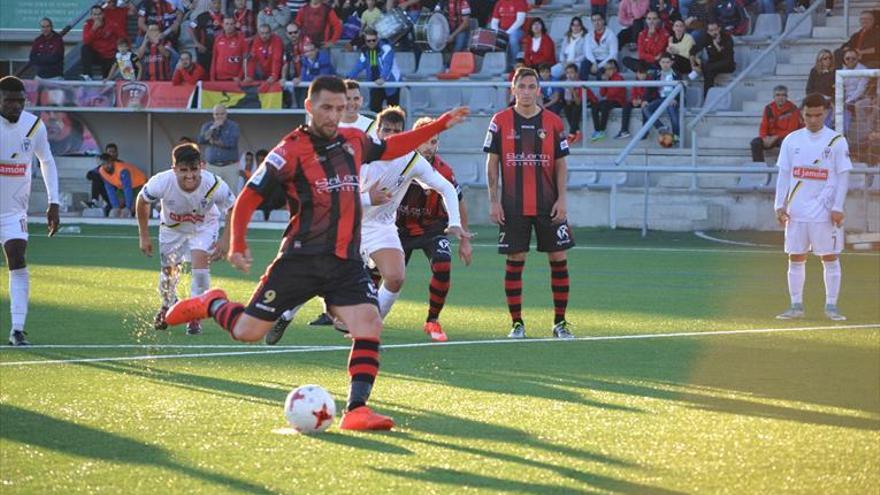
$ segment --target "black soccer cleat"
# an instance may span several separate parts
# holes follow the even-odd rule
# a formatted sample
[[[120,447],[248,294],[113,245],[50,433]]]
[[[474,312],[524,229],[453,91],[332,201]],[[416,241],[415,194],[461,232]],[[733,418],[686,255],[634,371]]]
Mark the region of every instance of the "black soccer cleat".
[[[25,339],[26,332],[19,330],[15,330],[10,333],[9,340],[9,345],[14,346],[30,346],[31,344]]]
[[[276,322],[272,329],[267,333],[264,340],[266,345],[276,345],[280,341],[284,334],[287,328],[290,324],[292,320],[287,320],[283,318],[279,318]]]
[[[154,330],[166,330],[168,327],[165,317],[168,310],[168,306],[162,306],[156,314],[154,318]]]
[[[309,323],[310,326],[329,326],[334,325],[334,321],[332,317],[331,317],[325,312],[320,315],[314,320]]]
[[[202,328],[201,324],[199,320],[193,320],[187,324],[186,331],[186,335],[193,336],[200,335],[202,332]]]

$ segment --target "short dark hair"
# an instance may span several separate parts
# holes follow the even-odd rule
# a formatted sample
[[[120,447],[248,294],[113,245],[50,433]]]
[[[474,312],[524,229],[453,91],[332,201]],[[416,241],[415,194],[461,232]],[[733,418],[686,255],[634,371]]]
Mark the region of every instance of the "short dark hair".
[[[668,52],[663,52],[660,57],[661,60],[665,58],[666,59],[668,59],[672,61],[674,60],[673,56]]]
[[[368,27],[363,29],[362,33],[364,37],[369,36],[377,36],[378,38],[378,33],[374,28]]]
[[[336,76],[328,75],[320,76],[313,80],[309,86],[308,93],[308,98],[311,98],[322,91],[328,91],[332,93],[346,94],[346,86],[342,79]]]
[[[48,23],[50,27],[51,28],[55,27],[53,22],[50,18],[46,17],[44,17],[40,19],[40,23],[44,21]]]
[[[577,64],[573,63],[570,63],[566,65],[565,69],[574,69],[575,71],[579,71],[579,67]]]
[[[0,91],[19,92],[25,92],[25,87],[23,81],[17,77],[13,76],[4,76],[0,81]]]
[[[543,64],[539,64],[538,68],[538,72],[549,71],[551,70],[551,66],[550,65],[546,63],[541,63]]]
[[[825,96],[820,93],[813,92],[807,95],[803,100],[801,106],[802,108],[813,107],[821,107],[827,110],[830,106],[830,102]]]
[[[344,82],[346,89],[347,90],[360,89],[360,85],[358,81],[351,79],[345,79]]]
[[[600,12],[595,12],[590,14],[590,18],[597,17],[601,18],[603,22],[607,21],[605,15]]]
[[[116,143],[110,142],[112,143],[107,143],[104,148],[106,149],[113,148],[117,150],[118,152],[118,147]]]
[[[98,155],[98,159],[101,164],[106,163],[113,162],[114,160],[112,156],[110,154],[106,153],[102,153]]]
[[[514,74],[512,81],[515,84],[521,79],[525,77],[533,77],[537,80],[539,80],[539,77],[537,73],[534,69],[527,67],[519,67]]]
[[[184,163],[189,164],[195,163],[197,164],[201,162],[201,154],[197,145],[193,143],[185,143],[177,145],[173,148],[172,153],[174,167]]]
[[[376,118],[377,126],[381,128],[382,124],[387,123],[405,125],[405,121],[406,115],[404,110],[400,107],[395,105],[396,106],[390,106],[379,112]]]

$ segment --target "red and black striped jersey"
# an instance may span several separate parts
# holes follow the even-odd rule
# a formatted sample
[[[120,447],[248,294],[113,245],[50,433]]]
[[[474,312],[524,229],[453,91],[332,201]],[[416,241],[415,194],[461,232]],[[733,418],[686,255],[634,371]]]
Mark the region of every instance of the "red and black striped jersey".
[[[443,233],[447,227],[449,218],[440,193],[429,189],[425,189],[417,184],[411,184],[398,207],[396,223],[400,237],[417,237],[427,235],[434,236]],[[431,163],[432,167],[436,170],[455,187],[460,202],[462,199],[462,191],[454,176],[453,169],[436,154]]]
[[[526,216],[549,215],[558,196],[556,170],[556,160],[569,155],[568,144],[564,136],[564,128],[561,119],[552,112],[542,110],[536,115],[530,118],[523,117],[511,107],[495,114],[491,120],[482,151],[498,155],[500,160],[502,196],[501,201],[504,211],[511,214],[520,214]]]
[[[289,134],[272,150],[248,182],[248,186],[265,197],[272,187],[282,187],[286,194],[291,215],[280,250],[281,255],[332,253],[340,259],[360,259],[361,222],[362,212],[359,182],[359,173],[362,163],[378,160],[386,148],[384,142],[368,136],[357,128],[339,128],[335,138],[328,140],[313,134],[303,125]]]

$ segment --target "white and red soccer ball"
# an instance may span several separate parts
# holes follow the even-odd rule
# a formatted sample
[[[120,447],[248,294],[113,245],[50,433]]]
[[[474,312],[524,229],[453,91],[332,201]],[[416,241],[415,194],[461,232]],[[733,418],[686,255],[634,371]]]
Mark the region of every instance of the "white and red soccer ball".
[[[332,424],[336,411],[335,403],[331,395],[323,388],[317,385],[310,384],[301,386],[290,392],[285,402],[285,416],[289,424],[297,431],[301,433],[316,433],[324,431]]]

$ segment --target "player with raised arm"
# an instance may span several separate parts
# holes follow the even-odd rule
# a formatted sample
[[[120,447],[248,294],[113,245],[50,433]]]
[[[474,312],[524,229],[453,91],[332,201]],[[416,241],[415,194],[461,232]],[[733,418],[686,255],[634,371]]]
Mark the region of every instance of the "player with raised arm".
[[[205,170],[201,154],[196,144],[187,143],[176,146],[172,151],[172,169],[154,175],[142,189],[136,202],[140,249],[146,256],[153,256],[153,247],[148,227],[151,206],[158,201],[161,206],[161,220],[159,230],[159,250],[161,267],[158,286],[162,306],[155,317],[154,326],[158,331],[167,328],[165,317],[168,308],[177,301],[177,285],[182,264],[189,261],[192,267],[191,286],[191,296],[199,296],[211,287],[209,264],[224,257],[229,245],[230,217],[235,198],[230,189],[218,176]],[[197,335],[201,333],[201,324],[197,319],[187,323],[187,335]],[[218,239],[220,214],[225,215],[225,227]]]
[[[498,245],[499,253],[507,255],[504,287],[512,323],[508,338],[525,338],[525,326],[521,315],[522,293],[522,276],[533,227],[536,234],[538,251],[547,252],[551,271],[551,283],[555,312],[552,334],[555,338],[573,339],[565,318],[569,288],[566,251],[575,245],[566,215],[567,156],[569,151],[561,118],[539,106],[540,87],[537,73],[531,68],[520,68],[515,73],[511,83],[516,105],[493,115],[482,150],[487,153],[487,175],[490,210],[490,219],[500,227]],[[497,187],[500,175],[501,190]]]
[[[449,217],[441,200],[441,196],[432,190],[423,188],[417,184],[411,184],[397,209],[397,226],[407,265],[414,250],[422,250],[429,260],[431,271],[431,278],[429,284],[429,308],[423,330],[434,341],[444,341],[449,340],[439,321],[439,317],[445,303],[451,284],[451,266],[452,258],[449,240],[445,233],[449,223]],[[418,148],[418,153],[436,170],[455,187],[458,194],[459,214],[463,230],[467,230],[467,213],[460,186],[456,182],[452,168],[437,154],[439,143],[439,136],[434,136]],[[469,237],[462,237],[459,244],[459,257],[466,265],[470,265],[472,258],[472,248]],[[424,116],[415,122],[414,129],[431,123],[432,119]]]
[[[791,307],[776,318],[786,320],[804,317],[803,292],[807,254],[811,251],[822,259],[826,295],[825,314],[830,320],[841,321],[846,319],[836,307],[842,276],[839,255],[844,246],[844,206],[848,188],[849,172],[852,168],[847,141],[843,135],[825,126],[824,122],[830,107],[828,100],[821,94],[813,93],[804,98],[801,111],[806,126],[784,137],[777,162],[778,174],[774,206],[777,219],[785,228],[784,252],[788,254],[788,284]]]
[[[236,340],[254,342],[263,339],[282,313],[319,295],[324,298],[331,313],[346,325],[353,339],[348,365],[350,379],[349,398],[340,428],[358,430],[388,430],[395,424],[392,419],[374,412],[366,405],[378,372],[382,321],[377,310],[376,290],[365,270],[360,252],[362,212],[362,201],[373,204],[389,199],[378,187],[365,191],[360,190],[359,174],[362,163],[381,159],[388,160],[407,154],[433,135],[462,121],[469,113],[468,108],[457,108],[443,115],[432,125],[393,137],[385,141],[369,137],[360,130],[337,126],[346,106],[344,82],[335,76],[320,76],[311,83],[305,107],[311,122],[286,135],[265,159],[237,199],[233,210],[229,261],[235,268],[248,272],[252,259],[246,241],[247,224],[262,199],[261,192],[272,183],[282,186],[287,193],[292,215],[277,256],[265,273],[247,306],[231,301],[222,289],[212,289],[198,297],[180,301],[169,309],[165,319],[170,326],[212,316]]]
[[[48,142],[46,127],[37,116],[24,110],[25,102],[25,86],[21,80],[13,76],[7,76],[0,79],[0,162],[0,244],[3,248],[9,272],[9,286],[11,321],[9,344],[15,346],[29,346],[24,329],[28,310],[30,281],[26,261],[26,252],[28,239],[27,222],[27,213],[31,189],[32,165],[34,154],[39,159],[41,171],[48,198],[47,222],[49,237],[54,236],[60,226],[59,211],[59,191],[56,165]]]

